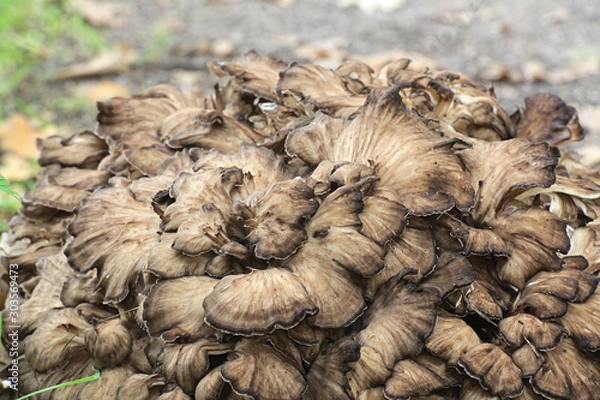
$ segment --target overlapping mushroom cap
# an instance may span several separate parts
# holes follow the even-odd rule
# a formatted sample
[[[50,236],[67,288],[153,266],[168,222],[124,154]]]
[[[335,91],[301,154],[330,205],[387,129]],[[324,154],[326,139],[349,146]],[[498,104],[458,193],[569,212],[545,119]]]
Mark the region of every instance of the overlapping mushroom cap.
[[[237,61],[210,64],[213,73],[229,79],[206,99],[192,98],[165,84],[131,98],[119,98],[99,103],[98,129],[62,138],[52,137],[40,142],[40,162],[45,168],[36,187],[24,196],[22,210],[9,224],[11,230],[4,238],[4,265],[18,262],[22,320],[22,392],[28,392],[100,371],[100,380],[61,389],[46,398],[114,399],[385,399],[436,398],[459,399],[503,398],[593,399],[598,392],[600,329],[598,281],[600,246],[597,242],[600,176],[552,147],[583,136],[574,109],[551,95],[528,98],[525,108],[509,117],[490,91],[458,73],[414,70],[407,59],[386,64],[377,74],[362,62],[348,61],[336,69],[282,61],[252,52]]]

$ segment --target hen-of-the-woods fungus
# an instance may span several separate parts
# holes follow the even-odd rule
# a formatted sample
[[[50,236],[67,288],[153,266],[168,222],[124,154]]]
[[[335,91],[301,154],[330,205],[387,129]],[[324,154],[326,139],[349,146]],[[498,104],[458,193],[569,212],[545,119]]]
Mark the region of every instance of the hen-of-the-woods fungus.
[[[138,95],[99,102],[98,128],[65,138],[53,137],[40,141],[40,164],[45,167],[35,188],[25,194],[21,211],[9,222],[10,232],[3,237],[4,267],[18,263],[20,304],[19,389],[23,394],[101,371],[99,380],[40,394],[41,399],[372,399],[594,399],[600,391],[600,294],[597,290],[600,270],[600,172],[584,167],[555,146],[583,137],[575,110],[551,94],[528,97],[524,108],[508,115],[490,90],[457,73],[413,70],[408,60],[393,61],[376,72],[361,62],[348,61],[335,70],[308,64],[291,64],[251,52],[239,60],[210,64],[216,76],[229,78],[206,98],[190,97],[165,84]]]

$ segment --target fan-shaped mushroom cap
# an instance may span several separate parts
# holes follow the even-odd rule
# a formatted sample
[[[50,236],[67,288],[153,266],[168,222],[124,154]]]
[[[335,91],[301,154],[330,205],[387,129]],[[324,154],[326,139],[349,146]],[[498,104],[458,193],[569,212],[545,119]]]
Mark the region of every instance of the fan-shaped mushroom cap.
[[[229,360],[221,368],[221,374],[224,380],[229,383],[237,394],[249,396],[257,400],[293,400],[300,399],[307,386],[306,382],[300,371],[281,354],[260,339],[244,339],[237,344]]]
[[[468,352],[469,350],[482,343],[480,339],[472,328],[462,319],[446,313],[440,313],[437,317],[432,333],[427,339],[425,345],[426,349],[431,353],[444,360],[453,366],[457,365],[462,356]]]
[[[361,230],[362,234],[374,240],[382,246],[392,239],[396,237],[405,230],[408,210],[400,203],[398,196],[394,191],[380,187],[369,191],[368,195],[363,199],[364,207],[359,216],[362,225]]]
[[[41,277],[39,282],[36,286],[28,300],[20,307],[19,322],[21,335],[25,335],[34,330],[52,311],[62,309],[64,306],[60,299],[62,286],[74,273],[67,263],[63,254],[56,254],[48,257],[40,258],[38,262],[38,271]],[[8,331],[5,331],[1,334],[6,335]],[[5,320],[9,320],[5,315]]]
[[[187,393],[193,393],[200,379],[204,377],[209,367],[209,355],[215,355],[228,353],[233,349],[233,345],[229,343],[221,343],[212,339],[201,339],[196,342],[185,344],[173,343],[164,345],[160,353],[157,358],[157,362],[162,372],[169,381],[173,380]]]
[[[235,186],[241,184],[243,180],[242,171],[237,168],[218,168],[203,170],[192,174],[184,172],[174,181],[169,190],[169,195],[176,201],[167,207],[162,217],[163,221],[162,229],[167,232],[176,230],[191,216],[202,209],[204,205],[212,203],[225,217],[233,214],[231,192]]]
[[[359,283],[354,273],[367,276],[381,270],[383,250],[376,242],[359,233],[360,221],[357,214],[362,208],[362,194],[358,185],[341,186],[324,199],[316,213],[306,226],[308,239],[300,249],[285,264],[299,277],[319,309],[319,313],[310,320],[312,324],[324,328],[347,326],[364,311],[365,303]]]
[[[292,94],[300,98],[303,103],[311,104],[315,108],[322,108],[329,114],[336,116],[345,115],[349,115],[364,103],[364,95],[357,95],[348,90],[347,83],[348,79],[341,76],[334,71],[317,65],[300,64],[294,62],[280,73],[280,77],[277,83],[277,91],[285,96],[287,94]],[[356,87],[359,81],[354,81]]]
[[[27,351],[26,357],[34,369],[39,372],[47,372],[57,368],[77,368],[75,365],[87,362],[89,355],[85,350],[85,344],[84,339],[85,333],[91,326],[73,307],[56,311],[42,323],[34,333],[24,339],[23,344]]]
[[[527,310],[542,319],[547,319],[558,318],[562,316],[567,312],[568,302],[575,301],[584,301],[595,291],[598,284],[598,279],[594,276],[581,271],[570,269],[563,269],[562,271],[554,272],[541,272],[534,276],[527,284],[513,305],[513,310],[518,311],[525,311]]]
[[[443,362],[439,359],[426,353],[421,353],[413,359],[408,359],[402,360],[396,363],[393,369],[391,377],[385,383],[384,391],[386,399],[411,399],[415,396],[426,396],[431,394],[436,391],[451,387],[458,386],[462,381],[457,373],[451,370],[448,365]]]
[[[522,378],[528,378],[534,375],[542,366],[546,360],[544,353],[537,350],[531,344],[526,344],[513,352],[511,356],[513,361],[521,371]]]
[[[600,292],[597,291],[583,303],[573,303],[569,304],[568,312],[557,321],[566,328],[570,337],[574,340],[578,348],[584,351],[590,351],[594,352],[600,350]]]
[[[82,200],[90,195],[90,192],[72,188],[63,187],[52,185],[46,186],[38,186],[35,188],[27,191],[23,196],[23,201],[38,206],[43,206],[63,211],[71,212],[79,205]]]
[[[511,115],[511,120],[515,127],[515,136],[530,138],[537,142],[546,142],[554,146],[572,141],[578,141],[582,139],[584,132],[578,121],[577,113],[574,107],[566,105],[558,96],[550,94],[539,94],[525,98],[525,108],[520,109]]]
[[[469,260],[473,268],[474,276],[473,283],[467,287],[463,288],[458,291],[451,294],[449,300],[458,314],[464,314],[475,313],[494,320],[499,320],[503,318],[504,314],[510,307],[514,300],[514,293],[503,286],[494,271],[495,264],[486,258],[470,256]]]
[[[306,380],[308,384],[308,388],[303,394],[302,398],[307,400],[323,398],[340,400],[349,398],[346,390],[350,387],[345,373],[351,369],[348,364],[357,361],[360,357],[360,344],[356,340],[346,337],[331,345],[323,347],[306,375]]]
[[[482,388],[480,384],[476,381],[471,379],[465,379],[461,388],[459,398],[462,400],[500,400],[501,398],[490,393]],[[531,386],[526,385],[523,392],[519,395],[512,398],[522,400],[541,400],[545,398],[535,393]]]
[[[521,377],[521,371],[507,354],[498,347],[490,343],[482,343],[468,350],[459,360],[459,365],[464,368],[468,375],[478,380],[483,388],[490,391],[493,395],[497,395],[502,398],[511,397],[515,397],[523,392],[524,386]]]
[[[157,374],[143,374],[140,373],[132,375],[119,386],[115,400],[145,400],[158,396],[166,383],[164,376]]]
[[[89,359],[85,362],[77,363],[72,363],[65,367],[53,369],[47,372],[43,373],[34,370],[26,358],[19,358],[19,392],[24,393],[30,393],[40,389],[49,387],[67,382],[88,376],[94,373],[94,370]],[[72,385],[37,394],[36,399],[43,400],[47,400],[63,398],[68,399],[74,399],[81,387],[77,385]]]
[[[209,110],[197,108],[184,108],[165,118],[160,129],[160,134],[164,139],[167,146],[174,149],[180,149],[186,147],[198,147],[217,150],[223,153],[234,153],[238,151],[242,142],[253,143],[260,141],[265,138],[258,134],[247,126],[225,115],[217,110]]]
[[[203,304],[206,314],[205,319],[208,324],[225,332],[246,336],[261,335],[272,332],[277,328],[286,329],[294,327],[308,315],[314,315],[318,310],[316,306],[299,278],[288,270],[280,268],[272,268],[264,270],[253,270],[247,275],[231,275],[220,279],[210,294],[204,298]]]
[[[432,289],[437,292],[440,298],[442,299],[455,289],[469,285],[473,282],[474,275],[472,267],[467,258],[461,255],[449,252],[443,252],[440,256],[433,272],[428,275],[420,284],[420,287]],[[411,276],[406,279],[410,280]]]
[[[284,259],[297,250],[300,245],[308,238],[304,223],[313,216],[319,206],[315,199],[313,190],[302,181],[295,179],[274,184],[264,195],[255,200],[251,206],[252,217],[245,222],[252,230],[247,238],[250,244],[255,246],[254,252],[257,257],[263,259]]]
[[[205,313],[202,303],[205,297],[212,291],[218,280],[205,276],[188,276],[159,282],[153,287],[143,304],[143,317],[149,334],[153,336],[159,336],[166,341],[172,341],[180,338],[184,340],[195,340],[208,333],[204,321]]]
[[[97,267],[100,284],[105,290],[104,302],[118,303],[126,297],[136,279],[147,263],[149,252],[158,241],[159,224],[160,220],[150,206],[136,201],[128,189],[108,188],[97,192],[84,200],[69,228],[69,232],[75,237],[65,250],[70,265],[77,271],[84,272]]]
[[[205,268],[210,261],[214,259],[214,254],[205,254],[197,256],[190,256],[183,254],[179,251],[175,250],[173,244],[177,234],[166,232],[161,234],[159,243],[154,246],[150,252],[146,269],[152,273],[162,278],[178,278],[184,276],[194,275],[199,276],[204,274]]]
[[[189,396],[179,387],[164,393],[157,397],[157,400],[194,400]]]
[[[285,68],[288,64],[271,56],[262,56],[254,51],[250,51],[242,57],[232,62],[209,63],[209,69],[216,75],[220,77],[228,75],[235,78],[235,83],[245,91],[251,93],[260,98],[275,101],[277,97],[275,90],[276,84],[279,78],[279,72]]]
[[[371,306],[364,315],[365,328],[358,333],[356,337],[362,345],[367,345],[375,349],[380,353],[385,365],[391,369],[397,361],[417,354],[422,350],[426,338],[431,334],[437,314],[437,305],[440,300],[439,296],[433,291],[416,287],[412,284],[407,284],[395,277],[389,281],[379,290]]]
[[[163,120],[169,115],[182,108],[194,106],[194,102],[185,96],[174,87],[167,85],[158,85],[130,98],[121,98],[117,97],[97,103],[99,113],[97,118],[99,123],[98,133],[101,138],[111,138],[116,142],[127,140],[124,136],[140,134],[149,138],[156,137]]]
[[[53,136],[37,141],[37,145],[40,151],[39,164],[43,166],[54,164],[59,164],[63,166],[71,166],[90,169],[95,168],[98,164],[108,153],[107,144],[90,131],[84,131],[67,137]]]
[[[519,314],[503,319],[499,324],[499,330],[505,340],[512,346],[520,347],[526,344],[534,345],[537,350],[550,350],[557,346],[560,341],[567,333],[566,329],[555,323],[542,321],[530,314]]]
[[[174,154],[174,151],[169,149],[162,145],[156,144],[149,146],[136,149],[128,149],[123,151],[123,156],[128,163],[136,169],[143,175],[148,176],[156,176],[160,168],[161,164],[165,159]]]
[[[288,135],[286,142],[287,153],[296,155],[309,163],[326,159],[334,161],[350,161],[367,165],[374,164],[381,185],[398,191],[399,202],[408,208],[409,212],[416,215],[427,215],[444,212],[456,205],[460,210],[468,210],[473,204],[473,190],[460,162],[452,149],[459,141],[442,137],[439,133],[429,130],[423,121],[413,114],[404,105],[396,87],[389,90],[373,90],[352,120],[334,119],[321,115],[311,124],[297,129]]]
[[[355,398],[362,398],[363,393],[369,389],[379,386],[383,386],[384,382],[391,373],[391,370],[386,367],[381,355],[379,351],[367,345],[360,348],[360,359],[352,366],[352,370],[348,374],[350,389]],[[383,389],[380,394],[383,395]]]
[[[234,188],[234,200],[249,199],[254,193],[261,193],[269,188],[276,182],[292,179],[297,176],[301,175],[297,168],[291,166],[282,158],[278,156],[271,150],[244,143],[236,154],[225,154],[215,151],[192,151],[198,159],[194,165],[194,170],[198,171],[203,168],[238,168],[243,172],[244,176],[243,184],[239,185]]]
[[[477,224],[487,222],[495,218],[505,202],[510,198],[511,191],[519,188],[548,187],[555,182],[554,169],[558,162],[558,155],[549,148],[547,144],[534,144],[529,140],[520,139],[498,142],[477,142],[470,148],[462,150],[458,153],[470,172],[472,185],[476,188],[476,202],[472,214]],[[490,162],[490,159],[495,159],[500,162]],[[505,167],[510,164],[510,168]]]
[[[226,390],[225,386],[225,382],[223,381],[219,367],[213,369],[204,376],[199,382],[196,388],[195,393],[195,400],[218,400],[224,397],[222,392]]]
[[[571,338],[564,338],[554,350],[544,353],[546,360],[543,365],[531,379],[531,383],[535,391],[547,398],[565,399],[575,399],[590,400],[595,399],[600,391],[600,382],[597,378],[600,374],[600,368],[599,363],[578,350]]]
[[[498,270],[498,275],[500,279],[511,284],[516,287],[522,289],[528,279],[540,270],[559,270],[561,262],[557,252],[565,253],[568,251],[569,241],[566,231],[566,223],[545,210],[537,208],[529,208],[517,202],[513,202],[506,206],[496,219],[490,222],[491,229],[509,243],[512,250],[511,256],[499,263]]]
[[[116,396],[119,386],[137,371],[129,365],[126,364],[115,368],[107,368],[102,370],[98,379],[85,384],[73,385],[77,389],[77,393],[76,397],[72,397],[76,400],[104,400],[109,398],[114,399]]]
[[[119,318],[115,318],[95,324],[93,328],[87,331],[85,335],[85,343],[88,350],[94,361],[94,366],[98,369],[103,369],[116,366],[120,364],[128,357],[132,350],[133,342],[133,338],[125,322]]]
[[[408,221],[408,225],[403,233],[386,244],[385,248],[386,252],[384,259],[384,268],[376,274],[372,276],[368,279],[365,294],[366,299],[372,300],[379,287],[406,268],[416,271],[416,279],[419,280],[424,276],[430,273],[434,266],[437,260],[433,237],[430,226],[424,219],[416,217],[410,217]]]

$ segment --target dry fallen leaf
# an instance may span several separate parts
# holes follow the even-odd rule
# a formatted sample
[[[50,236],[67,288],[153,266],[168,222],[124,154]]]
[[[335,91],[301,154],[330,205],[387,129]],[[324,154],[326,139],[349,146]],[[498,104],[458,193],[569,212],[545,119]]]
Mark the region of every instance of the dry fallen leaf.
[[[85,62],[72,65],[64,69],[58,71],[55,75],[55,79],[60,80],[64,80],[78,78],[107,75],[108,74],[128,71],[131,65],[135,60],[137,55],[134,49],[125,44],[119,44],[114,48],[104,52],[97,56]]]
[[[71,4],[80,15],[91,25],[97,27],[119,28],[123,26],[126,21],[125,17],[129,12],[129,8],[126,4],[118,3],[103,3],[93,0],[72,0]]]
[[[311,61],[324,60],[332,60],[336,65],[348,57],[345,48],[347,44],[343,39],[337,38],[329,38],[329,39],[317,41],[300,45],[296,50],[295,53],[297,57]]]
[[[35,143],[37,138],[45,137],[56,132],[54,127],[50,127],[42,129],[37,128],[29,121],[25,115],[17,113],[9,116],[7,120],[0,124],[0,147],[2,154],[0,166],[0,174],[10,181],[24,181],[34,176],[37,171],[35,164],[30,160],[38,158],[39,153]]]
[[[38,152],[35,142],[36,137],[43,137],[48,135],[47,131],[36,129],[31,123],[25,115],[17,113],[7,117],[9,118],[0,125],[0,146],[3,152],[10,152],[26,158],[37,158]]]
[[[91,103],[95,103],[99,101],[114,97],[127,97],[131,95],[128,88],[114,81],[110,80],[102,80],[90,86],[86,87],[83,92],[83,96]]]
[[[596,74],[600,72],[600,56],[596,55],[591,55],[589,56],[583,57],[573,61],[561,68],[548,72],[548,81],[553,84],[557,84],[564,83],[586,78],[591,75]]]

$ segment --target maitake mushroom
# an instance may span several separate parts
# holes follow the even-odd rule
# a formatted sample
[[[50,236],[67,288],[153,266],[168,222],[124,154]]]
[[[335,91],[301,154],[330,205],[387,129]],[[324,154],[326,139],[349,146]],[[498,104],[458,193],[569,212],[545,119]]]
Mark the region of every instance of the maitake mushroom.
[[[600,293],[597,288],[600,269],[600,173],[583,166],[554,146],[582,138],[575,110],[552,95],[533,96],[510,117],[491,91],[456,73],[414,70],[407,59],[390,63],[377,72],[361,62],[348,61],[335,70],[250,54],[236,61],[210,64],[215,75],[229,78],[207,98],[192,98],[165,84],[131,98],[117,98],[99,103],[98,128],[65,138],[51,137],[40,142],[40,162],[45,168],[35,188],[25,194],[20,212],[10,222],[10,232],[4,236],[4,266],[18,263],[21,307],[19,391],[26,393],[100,371],[100,380],[47,392],[38,398],[117,399],[506,399],[594,399],[600,391]]]

